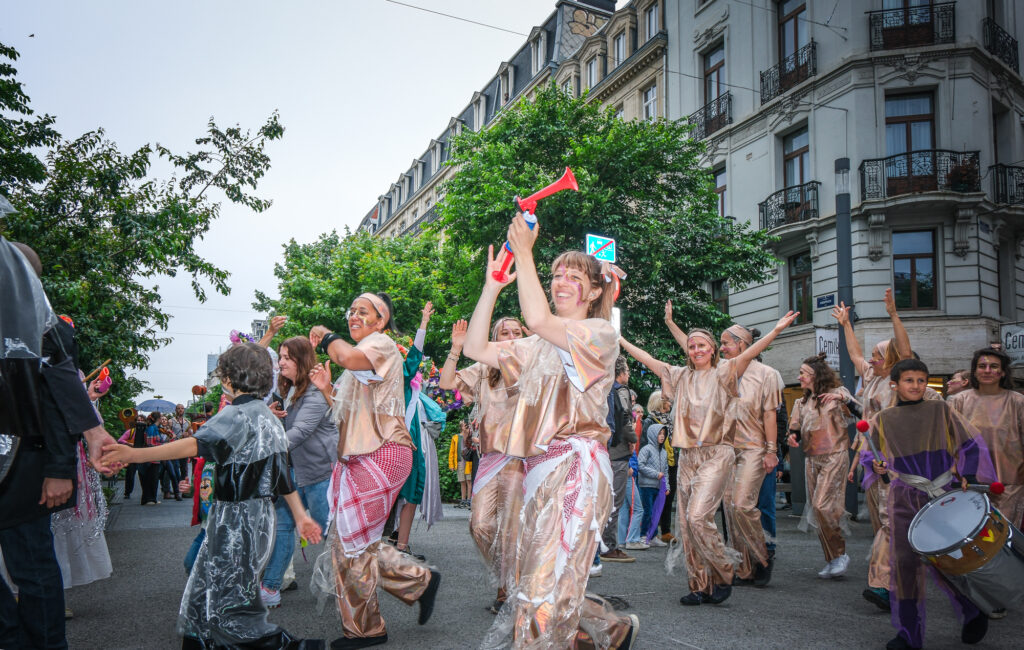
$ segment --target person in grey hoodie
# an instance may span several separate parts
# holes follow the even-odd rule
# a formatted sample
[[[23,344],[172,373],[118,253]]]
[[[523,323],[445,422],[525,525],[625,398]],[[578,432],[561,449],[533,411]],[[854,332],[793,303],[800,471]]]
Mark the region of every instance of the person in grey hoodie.
[[[650,528],[654,503],[662,484],[662,479],[666,477],[669,470],[668,465],[667,452],[663,445],[665,438],[665,424],[652,424],[647,429],[645,436],[645,442],[638,455],[638,464],[639,470],[638,485],[644,509],[643,521],[641,529],[645,537]]]

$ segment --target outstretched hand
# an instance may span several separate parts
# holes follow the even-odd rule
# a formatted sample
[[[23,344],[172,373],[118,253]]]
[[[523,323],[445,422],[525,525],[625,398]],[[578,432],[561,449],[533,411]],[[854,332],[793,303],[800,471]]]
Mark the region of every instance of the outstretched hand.
[[[501,268],[501,264],[495,256],[493,244],[488,247],[488,262],[485,279],[485,287],[497,288],[499,291],[506,286],[514,282],[516,278],[516,273],[512,272],[508,274],[508,278],[506,282],[500,282],[495,278],[495,274],[499,272]]]
[[[523,217],[519,212],[510,225],[508,231],[507,236],[509,245],[516,257],[521,257],[532,253],[532,250],[539,233],[540,226],[537,224],[531,229]]]
[[[281,315],[273,316],[270,320],[269,326],[269,330],[275,334],[281,330],[287,321],[287,316]]]
[[[789,311],[785,316],[778,321],[774,328],[776,332],[780,332],[792,324],[799,316],[800,312]]]
[[[468,325],[467,321],[460,319],[453,324],[451,336],[452,348],[461,351],[465,342]]]
[[[892,288],[886,288],[884,295],[884,303],[887,314],[891,317],[897,315],[897,310],[893,294]]]
[[[316,388],[322,392],[327,391],[331,384],[330,359],[321,364],[315,364],[310,371],[310,380]]]
[[[851,307],[846,306],[842,300],[838,306],[834,306],[831,313],[841,327],[849,324],[849,315]]]
[[[314,349],[316,348],[327,334],[331,333],[329,329],[321,325],[312,327],[309,333],[309,340]]]
[[[434,309],[431,301],[427,301],[425,305],[422,310],[422,316],[421,320],[420,329],[426,329],[428,324],[431,317],[434,313]]]
[[[670,299],[665,302],[664,318],[666,323],[669,323],[673,322],[673,309],[672,302]]]

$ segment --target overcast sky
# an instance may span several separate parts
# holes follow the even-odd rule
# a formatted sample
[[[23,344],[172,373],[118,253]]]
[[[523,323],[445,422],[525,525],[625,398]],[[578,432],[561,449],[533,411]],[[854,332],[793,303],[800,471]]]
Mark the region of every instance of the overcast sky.
[[[18,75],[37,112],[56,115],[58,130],[69,139],[100,126],[126,153],[146,143],[160,143],[179,153],[190,150],[212,115],[222,127],[237,123],[255,129],[277,108],[287,133],[267,147],[273,165],[257,192],[275,204],[261,215],[227,204],[199,248],[200,254],[231,273],[229,297],[213,293],[204,305],[195,300],[186,277],[157,281],[166,309],[173,315],[168,331],[174,342],[152,355],[150,366],[139,374],[154,387],[138,399],[159,395],[182,402],[205,376],[206,355],[225,348],[231,328],[249,331],[252,319],[265,316],[251,310],[255,289],[276,295],[273,267],[289,237],[307,243],[323,232],[356,225],[391,183],[486,83],[527,38],[380,0],[305,2],[176,0],[172,2],[0,0],[0,41],[19,50]],[[555,0],[407,0],[413,4],[527,34],[554,11]]]

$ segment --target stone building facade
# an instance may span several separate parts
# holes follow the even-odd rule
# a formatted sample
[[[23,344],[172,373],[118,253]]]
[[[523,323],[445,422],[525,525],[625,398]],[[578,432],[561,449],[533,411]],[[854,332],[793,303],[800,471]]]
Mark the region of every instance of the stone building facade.
[[[734,321],[766,331],[789,308],[802,311],[801,322],[782,335],[764,357],[794,385],[800,360],[815,353],[815,328],[835,326],[829,307],[837,300],[837,256],[851,255],[858,335],[864,348],[892,335],[882,300],[885,288],[892,288],[914,347],[935,375],[935,383],[969,363],[972,351],[998,339],[1000,324],[1024,320],[1024,84],[1020,75],[1017,35],[1024,26],[1024,3],[1007,0],[920,2],[913,0],[870,0],[837,3],[833,0],[667,0],[667,118],[690,120],[707,146],[707,163],[714,172],[722,214],[754,224],[779,238],[774,250],[780,262],[767,282],[753,286],[730,286],[727,277],[711,288]],[[848,182],[852,208],[852,251],[836,250],[837,159],[849,158]]]

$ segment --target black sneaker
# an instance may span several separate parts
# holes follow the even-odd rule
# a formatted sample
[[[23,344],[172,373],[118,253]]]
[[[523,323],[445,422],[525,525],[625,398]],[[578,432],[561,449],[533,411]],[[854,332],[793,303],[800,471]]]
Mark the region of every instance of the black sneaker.
[[[690,592],[690,593],[680,598],[680,604],[687,606],[697,606],[705,602],[705,594],[698,592]]]
[[[982,612],[973,619],[964,624],[962,628],[961,639],[964,644],[977,644],[987,635],[989,616]]]
[[[862,593],[863,598],[869,602],[876,605],[880,609],[887,611],[891,611],[889,591],[883,588],[870,588],[864,590]]]
[[[704,602],[717,605],[728,599],[731,595],[732,587],[728,585],[714,585],[711,595],[704,596]]]
[[[732,586],[754,586],[755,582],[753,579],[741,578],[739,576],[735,576],[732,582]]]
[[[910,650],[918,648],[911,645],[902,635],[898,635],[886,643],[886,650]]]
[[[988,618],[992,620],[998,620],[1006,617],[1007,613],[1007,608],[1000,608],[994,610],[988,614]]]
[[[387,632],[381,635],[369,637],[341,637],[331,642],[329,647],[333,650],[351,650],[361,648],[369,647],[386,643],[388,640]]]
[[[298,589],[298,584],[296,580],[292,580],[287,586],[282,588],[281,591],[293,591]]]
[[[431,571],[430,579],[427,587],[418,600],[420,607],[418,619],[418,624],[423,625],[428,622],[432,614],[440,581],[441,581],[441,574],[435,571]]]
[[[755,569],[753,580],[753,586],[762,587],[768,585],[772,577],[773,565],[774,564],[773,560],[770,556],[767,565],[758,565]]]

